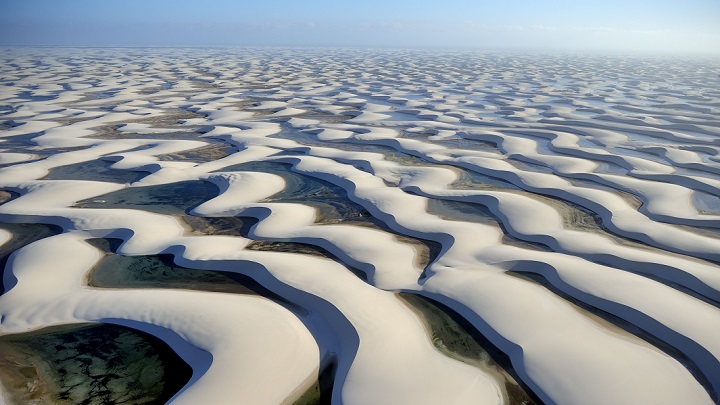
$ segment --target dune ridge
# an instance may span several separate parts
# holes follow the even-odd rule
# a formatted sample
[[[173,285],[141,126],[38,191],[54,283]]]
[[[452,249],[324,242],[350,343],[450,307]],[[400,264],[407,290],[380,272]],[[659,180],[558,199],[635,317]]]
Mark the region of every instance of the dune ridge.
[[[510,371],[538,402],[559,404],[718,403],[720,390],[720,230],[720,94],[712,61],[389,50],[129,49],[9,50],[0,71],[0,187],[10,196],[0,205],[1,222],[53,224],[64,231],[17,249],[7,260],[0,299],[0,336],[61,324],[99,322],[127,325],[161,337],[194,369],[193,377],[171,403],[220,402],[291,403],[300,398],[329,364],[334,364],[333,403],[510,403],[508,388],[497,374],[465,363],[437,351],[421,318],[396,293],[424,295],[453,309],[509,358]],[[122,240],[114,255],[170,255],[175,263],[190,269],[232,272],[248,276],[304,312],[299,314],[264,297],[181,289],[91,288],[86,278],[104,254],[86,241],[97,237]],[[157,212],[143,199],[154,187],[208,183],[216,193],[197,204]],[[253,218],[252,227],[221,235],[190,228],[186,218]],[[323,257],[281,247],[284,242],[316,247]],[[154,203],[182,202],[186,190]],[[116,202],[112,196],[122,192],[139,200]],[[342,206],[355,207],[356,217],[342,217]],[[1,231],[2,244],[14,238],[11,232]]]

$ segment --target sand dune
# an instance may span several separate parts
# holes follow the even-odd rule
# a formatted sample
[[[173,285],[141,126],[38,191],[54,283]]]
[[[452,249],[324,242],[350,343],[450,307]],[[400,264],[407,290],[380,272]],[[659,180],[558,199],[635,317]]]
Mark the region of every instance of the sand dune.
[[[0,247],[8,245],[0,306],[0,338],[55,325],[97,322],[124,325],[158,336],[193,368],[193,376],[172,403],[292,403],[313,393],[331,396],[333,403],[413,404],[472,403],[640,404],[718,403],[720,388],[720,191],[720,85],[710,62],[632,58],[626,60],[563,56],[409,51],[216,49],[112,50],[8,50],[0,68],[0,220],[4,223],[54,225],[63,231],[23,246],[19,226],[0,230]],[[146,288],[93,285],[93,271],[107,256],[163,257],[198,274],[231,274],[252,281],[266,291],[252,295],[202,287],[179,278]],[[419,296],[464,327],[459,333],[402,298],[404,293]],[[457,348],[461,339],[475,339],[488,353]],[[103,252],[92,243],[99,238],[119,241],[112,252]],[[94,60],[98,56],[118,74],[107,75]],[[325,383],[329,371],[332,390],[320,392]]]

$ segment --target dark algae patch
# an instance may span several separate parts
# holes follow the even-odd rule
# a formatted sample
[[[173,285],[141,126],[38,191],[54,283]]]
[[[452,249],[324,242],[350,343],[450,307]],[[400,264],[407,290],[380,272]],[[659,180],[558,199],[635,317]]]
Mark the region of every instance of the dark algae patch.
[[[188,382],[193,370],[165,343],[149,334],[122,326],[103,324],[79,324],[50,327],[37,331],[0,337],[0,378],[12,402],[19,404],[77,404],[82,405],[127,404],[164,404]]]

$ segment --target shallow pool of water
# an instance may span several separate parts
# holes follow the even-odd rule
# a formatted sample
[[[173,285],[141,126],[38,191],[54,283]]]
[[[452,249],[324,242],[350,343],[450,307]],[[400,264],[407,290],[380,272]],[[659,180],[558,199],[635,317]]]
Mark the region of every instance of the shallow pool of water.
[[[218,195],[219,190],[214,184],[204,181],[183,181],[168,184],[138,187],[129,187],[110,193],[77,202],[75,207],[86,208],[114,208],[137,209],[167,215],[183,215],[196,206]]]
[[[125,404],[164,404],[188,382],[193,370],[166,344],[152,335],[126,327],[106,324],[76,324],[50,327],[28,333],[0,336],[0,376],[3,386],[11,400],[19,404],[79,404],[84,405]]]

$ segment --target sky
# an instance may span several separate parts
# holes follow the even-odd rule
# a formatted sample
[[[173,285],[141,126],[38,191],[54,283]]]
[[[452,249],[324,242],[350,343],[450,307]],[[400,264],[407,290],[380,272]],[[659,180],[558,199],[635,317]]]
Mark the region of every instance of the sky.
[[[404,0],[255,0],[0,0],[0,45],[83,46],[255,46],[445,48],[533,50],[599,51],[720,55],[720,0],[497,0],[493,1],[475,0],[414,1]]]

